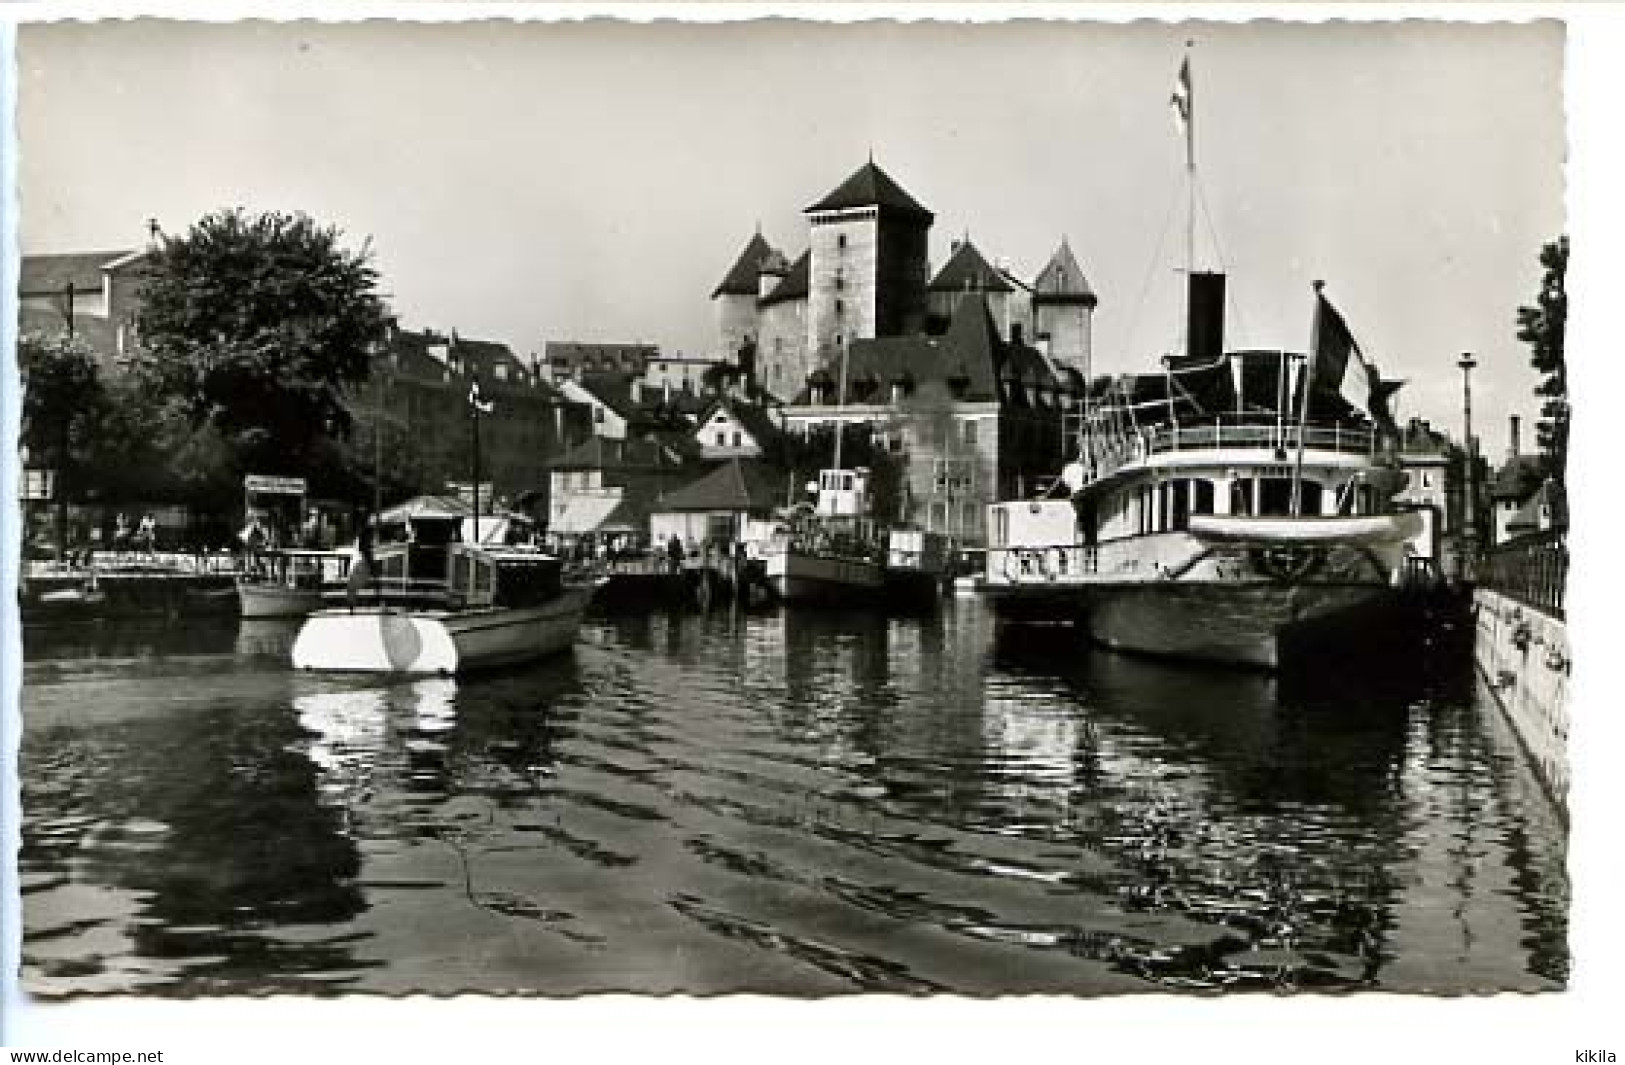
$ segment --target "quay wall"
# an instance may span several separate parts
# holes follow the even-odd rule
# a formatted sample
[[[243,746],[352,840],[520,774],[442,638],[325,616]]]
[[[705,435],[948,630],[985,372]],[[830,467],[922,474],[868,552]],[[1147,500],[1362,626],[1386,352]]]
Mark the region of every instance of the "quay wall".
[[[1569,782],[1567,743],[1569,730],[1568,687],[1570,672],[1570,650],[1565,621],[1505,594],[1479,587],[1473,595],[1474,655],[1480,691],[1503,712],[1530,757],[1531,766],[1555,802],[1565,808]]]

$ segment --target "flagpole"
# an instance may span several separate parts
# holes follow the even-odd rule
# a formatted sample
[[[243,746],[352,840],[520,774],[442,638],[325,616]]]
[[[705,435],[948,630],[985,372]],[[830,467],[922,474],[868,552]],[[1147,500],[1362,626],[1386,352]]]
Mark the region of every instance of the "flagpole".
[[[479,431],[480,411],[477,379],[474,385],[474,400],[471,404],[472,420],[473,511],[472,532],[474,546],[478,547],[481,541],[479,528],[480,516],[480,440]]]
[[[1187,190],[1186,253],[1185,258],[1187,285],[1186,300],[1186,318],[1187,322],[1186,355],[1190,354],[1192,339],[1189,335],[1190,290],[1194,269],[1195,160],[1194,147],[1195,113],[1194,100],[1194,77],[1190,73],[1191,67],[1190,63],[1193,41],[1188,40],[1183,68],[1187,75],[1186,87],[1187,97],[1186,141],[1187,155]]]
[[[1320,334],[1324,281],[1318,280],[1311,283],[1316,296],[1312,325],[1309,352],[1306,358],[1299,416],[1298,443],[1291,492],[1291,512],[1293,517],[1300,517],[1302,508],[1302,475],[1309,408],[1309,398],[1312,387]]]

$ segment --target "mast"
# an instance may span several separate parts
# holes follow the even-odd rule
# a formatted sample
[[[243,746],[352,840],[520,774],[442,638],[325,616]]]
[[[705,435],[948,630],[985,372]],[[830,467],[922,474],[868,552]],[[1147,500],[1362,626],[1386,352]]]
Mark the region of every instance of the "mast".
[[[839,344],[840,350],[840,365],[838,389],[836,404],[838,408],[844,406],[846,401],[847,383],[847,346],[844,342]],[[842,440],[844,424],[838,414],[835,424],[835,436],[833,462],[833,468],[837,470],[841,469]]]
[[[1309,399],[1312,388],[1321,324],[1321,312],[1323,281],[1317,280],[1312,283],[1316,298],[1311,330],[1310,347],[1303,373],[1302,396],[1300,404],[1297,448],[1291,490],[1291,515],[1300,518],[1302,506],[1302,475],[1309,408]]]
[[[1192,338],[1190,334],[1191,288],[1194,274],[1195,214],[1195,199],[1196,181],[1194,141],[1194,93],[1191,66],[1191,52],[1194,42],[1187,39],[1185,56],[1181,65],[1171,102],[1184,135],[1186,154],[1186,168],[1185,272],[1186,282],[1185,313],[1185,355],[1191,354]]]

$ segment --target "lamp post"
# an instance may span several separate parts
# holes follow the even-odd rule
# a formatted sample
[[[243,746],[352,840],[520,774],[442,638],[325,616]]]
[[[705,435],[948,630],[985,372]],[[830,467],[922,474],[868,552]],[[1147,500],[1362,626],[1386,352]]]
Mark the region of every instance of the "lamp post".
[[[1463,373],[1464,448],[1466,464],[1462,542],[1465,557],[1464,562],[1472,557],[1477,535],[1476,450],[1472,427],[1471,386],[1471,373],[1478,363],[1471,352],[1463,352],[1456,363]]]

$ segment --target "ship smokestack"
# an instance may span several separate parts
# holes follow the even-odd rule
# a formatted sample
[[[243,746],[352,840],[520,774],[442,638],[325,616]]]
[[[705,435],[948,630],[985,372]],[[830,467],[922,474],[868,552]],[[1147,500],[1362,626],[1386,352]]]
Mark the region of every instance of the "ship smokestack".
[[[1189,295],[1187,329],[1187,355],[1216,361],[1224,353],[1224,314],[1226,278],[1224,274],[1208,272],[1192,272],[1189,279]]]

